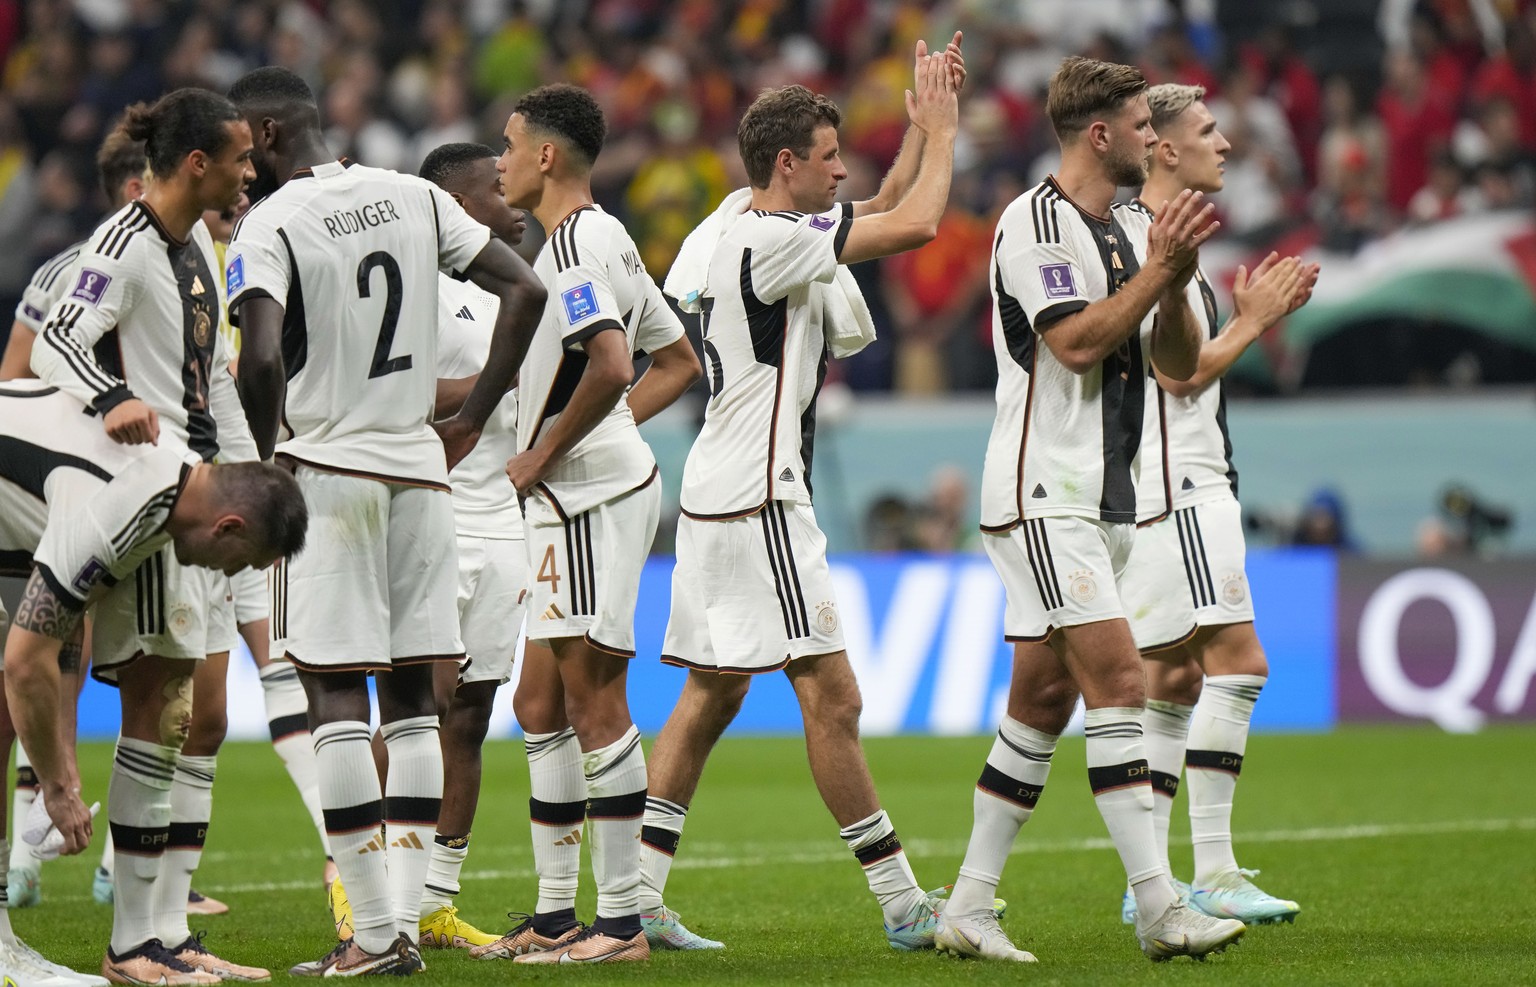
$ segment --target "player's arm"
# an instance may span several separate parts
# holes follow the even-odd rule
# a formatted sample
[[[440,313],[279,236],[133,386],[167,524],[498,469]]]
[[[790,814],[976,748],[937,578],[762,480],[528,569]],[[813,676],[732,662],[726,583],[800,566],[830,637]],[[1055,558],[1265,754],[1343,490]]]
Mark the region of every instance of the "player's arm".
[[[1043,340],[1057,360],[1073,372],[1081,375],[1093,369],[1138,331],[1142,321],[1189,265],[1195,263],[1199,247],[1220,225],[1210,219],[1214,207],[1203,202],[1203,196],[1187,191],[1158,211],[1149,229],[1147,261],[1116,293],[1038,327]]]
[[[264,461],[272,458],[279,431],[286,390],[286,376],[281,346],[284,307],[270,296],[264,294],[251,296],[240,304],[239,313],[242,341],[238,393],[256,450],[257,458]]]
[[[210,369],[209,404],[217,429],[220,462],[243,462],[258,459],[257,451],[237,386],[233,359],[223,333],[216,336],[214,358]]]
[[[77,770],[60,737],[60,654],[65,642],[75,636],[83,617],[84,603],[56,584],[46,568],[38,565],[31,574],[7,638],[5,648],[5,692],[18,737],[30,756],[42,787],[47,810],[64,839],[63,854],[78,853],[88,845],[92,831],[90,814],[80,797]]]
[[[478,380],[478,374],[459,378],[438,378],[435,391],[433,420],[443,420],[457,414]]]
[[[645,422],[673,403],[702,376],[702,367],[688,339],[683,337],[650,353],[651,364],[629,392],[627,401],[637,424]]]
[[[0,359],[0,381],[36,377],[30,368],[31,354],[36,333],[19,319],[14,321],[3,355]]]
[[[900,150],[878,191],[872,198],[853,203],[853,213],[855,217],[890,211],[903,199],[915,181],[925,147],[926,133],[912,123],[904,135]],[[957,94],[962,89],[966,71],[961,50],[962,32],[957,31],[943,54],[947,60]]]
[[[1197,369],[1203,338],[1203,333],[1189,302],[1187,287],[1196,267],[1193,262],[1163,290],[1158,303],[1158,314],[1153,327],[1149,348],[1152,365],[1156,371],[1174,380],[1187,380]]]
[[[907,93],[907,107],[912,126],[923,133],[923,140],[917,147],[916,175],[905,195],[889,210],[861,215],[856,204],[853,219],[836,257],[840,264],[851,264],[920,247],[934,238],[946,207],[952,174],[955,137],[958,123],[957,83],[945,57],[928,57],[925,42],[917,42],[914,92]]]
[[[551,468],[614,409],[633,379],[633,360],[623,325],[611,321],[580,343],[589,361],[566,407],[550,429],[542,435],[534,446],[510,460],[507,467],[508,476],[520,493],[525,494],[548,473]]]
[[[1199,353],[1198,367],[1192,377],[1182,381],[1166,378],[1154,363],[1159,385],[1171,395],[1186,397],[1196,393],[1226,374],[1251,344],[1288,313],[1303,305],[1309,297],[1317,276],[1318,265],[1303,266],[1297,257],[1280,260],[1278,253],[1271,253],[1250,276],[1245,267],[1239,267],[1234,285],[1234,312],[1215,338],[1204,342]]]
[[[134,307],[141,286],[136,266],[142,256],[130,240],[125,256],[117,259],[101,252],[85,253],[72,273],[71,289],[51,307],[31,354],[31,367],[38,377],[70,394],[102,415],[107,434],[117,442],[129,444],[154,443],[158,438],[158,416],[130,390],[126,382],[107,372],[95,359],[92,347]]]

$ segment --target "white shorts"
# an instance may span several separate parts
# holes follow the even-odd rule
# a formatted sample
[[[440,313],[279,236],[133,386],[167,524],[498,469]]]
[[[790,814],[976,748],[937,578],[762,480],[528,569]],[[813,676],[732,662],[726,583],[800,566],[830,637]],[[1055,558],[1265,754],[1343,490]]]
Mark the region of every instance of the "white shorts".
[[[985,533],[984,547],[1005,588],[1007,602],[1004,619],[1004,638],[1011,642],[1042,642],[1058,628],[1124,617],[1117,583],[1128,559],[1135,534],[1134,526],[1068,516],[1027,519],[1005,532]]]
[[[237,627],[242,627],[257,621],[269,619],[270,613],[267,574],[264,570],[246,568],[230,578],[235,616]]]
[[[173,546],[168,544],[140,565],[133,574],[114,585],[92,606],[92,675],[100,681],[115,685],[119,669],[144,655],[197,660],[232,649],[237,639],[229,579],[222,572],[199,566],[185,566],[176,561]]]
[[[1167,519],[1140,528],[1121,590],[1137,647],[1145,653],[1163,650],[1187,640],[1198,627],[1211,627],[1253,621],[1254,613],[1245,573],[1245,544],[1238,501],[1228,498],[1174,511]]]
[[[295,472],[310,514],[305,548],[281,567],[274,593],[274,637],[282,639],[287,656],[302,670],[387,670],[392,665],[462,658],[458,619],[456,539],[450,495],[444,491],[333,473],[301,466]]]
[[[594,648],[623,657],[635,656],[634,623],[641,574],[654,540],[660,512],[661,485],[655,479],[642,487],[568,518],[537,492],[524,503],[528,568],[527,637],[533,641],[584,637]]]
[[[458,603],[462,639],[470,662],[460,677],[460,683],[489,681],[504,684],[510,679],[518,638],[522,630],[528,571],[527,551],[523,539],[490,539],[460,534],[457,538],[459,576]]]
[[[726,520],[698,520],[684,515],[679,522],[670,611],[661,661],[682,667],[721,672],[760,673],[782,669],[793,659],[846,650],[826,556],[826,541],[811,507],[775,501],[754,515]]]

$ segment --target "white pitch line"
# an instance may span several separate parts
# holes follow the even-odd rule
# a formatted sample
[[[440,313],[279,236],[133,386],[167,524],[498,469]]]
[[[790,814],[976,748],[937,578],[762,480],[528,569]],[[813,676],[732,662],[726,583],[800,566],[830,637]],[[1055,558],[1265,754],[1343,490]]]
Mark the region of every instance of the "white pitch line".
[[[1506,819],[1454,820],[1416,824],[1358,824],[1345,826],[1251,831],[1238,834],[1241,843],[1308,843],[1472,833],[1536,831],[1536,818],[1510,818]],[[849,855],[845,849],[830,850],[819,844],[757,845],[747,854],[682,857],[673,862],[673,869],[713,870],[792,865],[818,865],[841,862]],[[1113,843],[1106,837],[1072,840],[1029,841],[1026,836],[1012,849],[1012,855],[1077,853],[1113,849]],[[314,879],[232,885],[204,885],[211,893],[234,894],[300,890],[320,891]],[[955,840],[915,840],[905,846],[912,857],[956,856],[964,852],[967,843]],[[460,881],[531,880],[537,876],[531,866],[506,869],[479,869],[463,872]],[[53,895],[50,891],[50,900],[81,902],[88,900],[86,895]],[[217,859],[230,860],[253,856],[225,851]],[[698,843],[693,848],[709,850],[727,845],[720,843]],[[1171,840],[1174,845],[1189,845],[1187,837]],[[262,853],[263,859],[271,860],[274,855]]]

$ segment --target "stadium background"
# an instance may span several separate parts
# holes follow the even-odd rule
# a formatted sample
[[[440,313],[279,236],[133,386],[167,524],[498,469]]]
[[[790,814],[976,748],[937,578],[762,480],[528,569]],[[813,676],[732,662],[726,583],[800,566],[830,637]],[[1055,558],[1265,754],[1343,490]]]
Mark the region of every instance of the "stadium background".
[[[1004,205],[1053,166],[1053,141],[1043,110],[1043,85],[1062,56],[1075,51],[1140,65],[1151,80],[1201,83],[1232,149],[1220,202],[1225,230],[1202,258],[1225,294],[1233,270],[1276,247],[1324,262],[1315,301],[1256,345],[1230,377],[1230,420],[1249,531],[1260,630],[1275,669],[1255,723],[1267,730],[1326,730],[1341,722],[1410,718],[1458,731],[1536,714],[1536,295],[1536,4],[1525,0],[1340,0],[1262,4],[1205,0],[963,0],[951,3],[797,0],[529,0],[0,0],[0,306],[10,309],[34,266],[91,229],[104,210],[90,158],[122,105],[188,83],[220,89],[257,64],[285,64],[316,87],[333,149],[368,164],[414,170],[428,149],[452,139],[496,142],[511,101],[535,84],[560,78],[592,88],[608,113],[611,134],[593,181],[598,201],[625,220],[658,278],[688,230],[743,179],[733,145],[738,113],[761,86],[799,81],[834,95],[843,109],[849,196],[869,194],[900,144],[911,41],[965,29],[969,74],[950,210],[930,247],[857,269],[881,333],[875,347],[835,367],[821,402],[816,468],[819,517],[829,533],[852,656],[865,688],[868,733],[975,734],[994,724],[1009,664],[1000,636],[1001,592],[975,536],[976,485],[992,407],[986,264],[993,220]],[[672,493],[702,405],[696,394],[646,428]],[[641,656],[655,655],[666,615],[670,534],[662,531],[637,617]],[[683,675],[644,659],[635,665],[632,700],[642,729],[659,728]],[[798,718],[785,683],[770,677],[755,689],[737,732],[793,731]],[[230,688],[232,737],[264,735],[259,687],[249,662],[234,661]],[[83,734],[114,735],[116,696],[93,684],[82,701]],[[507,694],[492,729],[515,732]]]

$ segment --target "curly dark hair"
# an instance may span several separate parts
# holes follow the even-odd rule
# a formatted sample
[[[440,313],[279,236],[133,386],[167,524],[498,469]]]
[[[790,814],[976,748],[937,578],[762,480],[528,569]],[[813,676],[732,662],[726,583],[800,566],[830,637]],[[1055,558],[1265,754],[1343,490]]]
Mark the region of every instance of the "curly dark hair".
[[[607,129],[603,113],[593,96],[587,90],[568,84],[553,84],[540,87],[524,95],[513,107],[513,113],[522,115],[528,128],[554,134],[564,139],[585,161],[586,166],[591,168],[602,148]]]
[[[250,106],[275,107],[291,104],[313,107],[317,105],[314,93],[302,78],[290,70],[275,66],[267,66],[251,71],[236,81],[229,90],[229,99],[242,108]]]
[[[444,144],[432,150],[424,160],[419,170],[420,177],[446,190],[465,178],[468,166],[485,159],[495,159],[499,156],[496,150],[484,144],[462,142]]]
[[[738,144],[741,158],[751,184],[754,188],[767,189],[779,151],[786,148],[803,160],[809,156],[816,129],[822,125],[839,126],[841,121],[840,111],[832,99],[799,85],[763,90],[747,111],[738,126]]]
[[[188,154],[198,149],[211,156],[218,155],[230,138],[225,125],[243,120],[233,103],[223,96],[205,89],[188,87],[174,90],[151,105],[137,104],[126,109],[122,129],[128,139],[144,142],[145,153],[152,173],[159,178],[173,175]]]

